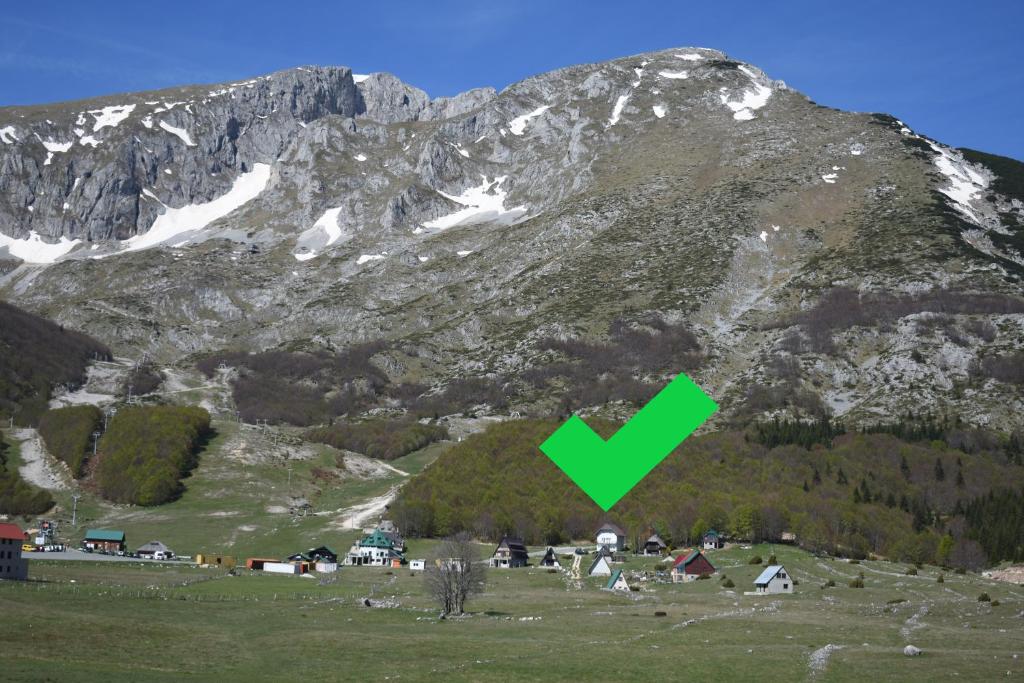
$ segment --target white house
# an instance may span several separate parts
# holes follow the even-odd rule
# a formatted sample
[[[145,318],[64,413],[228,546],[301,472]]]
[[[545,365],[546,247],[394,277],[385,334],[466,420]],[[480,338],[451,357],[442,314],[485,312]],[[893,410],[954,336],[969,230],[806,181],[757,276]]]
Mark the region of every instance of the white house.
[[[606,523],[597,530],[596,537],[596,545],[598,549],[605,547],[609,548],[612,552],[619,552],[624,549],[626,537],[625,531],[616,525],[611,523]]]
[[[765,568],[755,581],[755,592],[767,594],[789,593],[793,593],[793,583],[792,578],[782,565],[772,565]]]
[[[18,525],[7,523],[0,523],[0,579],[7,580],[27,580],[28,570],[28,560],[22,557],[22,545],[25,541],[25,534]]]
[[[414,559],[410,561],[409,565],[411,571],[425,571],[425,559]]]
[[[621,569],[614,571],[605,587],[606,590],[619,591],[629,591],[630,588]]]
[[[588,576],[611,576],[612,572],[609,557],[603,554],[599,554],[590,567],[588,571]]]

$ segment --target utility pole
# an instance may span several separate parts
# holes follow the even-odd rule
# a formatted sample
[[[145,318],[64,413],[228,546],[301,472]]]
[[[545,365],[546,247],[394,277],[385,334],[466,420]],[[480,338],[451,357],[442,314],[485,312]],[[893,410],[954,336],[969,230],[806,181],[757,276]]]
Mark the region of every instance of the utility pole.
[[[132,402],[132,397],[133,385],[129,384],[128,387],[127,403],[130,405]]]
[[[77,493],[72,494],[73,502],[73,509],[72,526],[77,528],[76,522],[77,518],[77,503],[81,495]]]
[[[93,446],[93,451],[92,455],[94,459],[97,453],[97,449],[98,439],[102,433],[98,430],[93,432],[92,436],[94,441]]]

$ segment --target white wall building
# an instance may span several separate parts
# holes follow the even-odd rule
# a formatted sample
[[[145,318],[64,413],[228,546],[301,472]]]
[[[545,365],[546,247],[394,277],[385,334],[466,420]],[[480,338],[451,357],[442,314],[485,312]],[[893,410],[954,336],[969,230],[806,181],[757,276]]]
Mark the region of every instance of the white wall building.
[[[782,565],[772,565],[765,568],[755,581],[755,592],[767,594],[793,593],[793,579]]]

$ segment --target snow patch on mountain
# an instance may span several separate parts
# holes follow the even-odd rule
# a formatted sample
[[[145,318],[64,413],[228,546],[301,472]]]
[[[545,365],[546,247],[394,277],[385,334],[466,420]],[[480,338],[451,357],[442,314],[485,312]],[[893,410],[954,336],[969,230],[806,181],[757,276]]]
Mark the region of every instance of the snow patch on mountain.
[[[35,230],[29,232],[29,238],[16,239],[0,233],[0,249],[6,249],[9,254],[27,263],[42,264],[49,264],[53,263],[73,249],[82,241],[78,239],[70,240],[63,236],[55,243],[45,242]]]
[[[167,123],[166,121],[160,121],[159,124],[160,128],[180,138],[186,145],[191,147],[196,145],[189,134],[185,129],[177,127]]]
[[[660,71],[658,74],[660,77],[668,79],[688,79],[688,72],[684,70],[685,71]]]
[[[667,111],[665,106],[659,104],[652,107],[653,112],[657,118],[663,118]]]
[[[367,74],[353,74],[352,76],[354,83],[361,83],[367,80],[371,76]]]
[[[758,76],[748,68],[740,65],[739,70],[752,79],[752,88],[743,90],[737,100],[726,88],[720,88],[720,102],[732,110],[734,119],[739,120],[752,120],[755,116],[753,112],[766,105],[772,93],[771,88],[759,82]]]
[[[433,230],[442,230],[459,225],[467,225],[498,221],[504,224],[510,224],[526,213],[527,207],[521,206],[507,209],[503,206],[508,193],[501,187],[508,176],[499,176],[490,182],[483,174],[481,185],[465,190],[462,194],[457,196],[438,191],[444,197],[466,208],[430,221],[422,223],[422,228]],[[415,233],[422,233],[423,229],[416,229]]]
[[[532,111],[512,119],[509,123],[509,130],[513,135],[520,136],[524,133],[527,125],[532,119],[539,116],[550,109],[550,105],[544,105]]]
[[[256,163],[250,172],[239,175],[227,193],[207,203],[189,205],[178,208],[169,208],[159,216],[147,232],[128,239],[123,242],[121,252],[138,251],[156,246],[189,233],[201,230],[211,223],[227,215],[256,197],[265,189],[270,177],[270,164]]]
[[[312,259],[328,247],[342,240],[343,232],[338,223],[338,219],[342,209],[339,207],[327,209],[311,228],[301,233],[296,243],[297,249],[293,256],[300,261],[304,261]]]
[[[12,144],[18,142],[18,138],[16,134],[16,130],[13,124],[0,128],[0,140],[5,144]]]
[[[939,171],[948,179],[948,186],[938,190],[950,199],[954,208],[976,225],[981,221],[976,209],[971,205],[972,201],[981,196],[981,192],[988,187],[989,179],[974,169],[970,163],[966,161],[960,153],[956,153],[933,143],[928,143],[937,154],[934,162]]]
[[[627,94],[619,96],[614,106],[608,123],[606,124],[606,128],[609,128],[617,124],[621,117],[622,112],[625,105],[628,101],[630,99],[631,93],[627,93]]]
[[[366,263],[379,260],[383,260],[386,256],[383,254],[361,254],[358,258],[355,265],[362,265]]]
[[[98,131],[105,127],[116,127],[123,121],[129,117],[136,107],[134,103],[129,105],[117,105],[109,106],[96,110],[90,110],[88,113],[94,117],[95,121],[93,128],[94,132]]]
[[[685,53],[683,54],[675,54],[674,56],[679,59],[687,61],[702,61],[704,58],[704,56],[698,53]]]

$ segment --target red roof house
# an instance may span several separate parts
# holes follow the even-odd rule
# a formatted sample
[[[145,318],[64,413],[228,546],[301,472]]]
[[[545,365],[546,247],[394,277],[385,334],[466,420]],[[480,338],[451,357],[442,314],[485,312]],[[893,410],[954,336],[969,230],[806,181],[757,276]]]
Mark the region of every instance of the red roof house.
[[[13,540],[17,540],[19,544],[27,539],[27,535],[18,525],[10,523],[0,523],[0,539]]]
[[[674,561],[672,569],[673,582],[693,581],[702,575],[710,575],[715,573],[716,569],[704,555],[700,550],[693,550],[687,554],[681,555]]]

